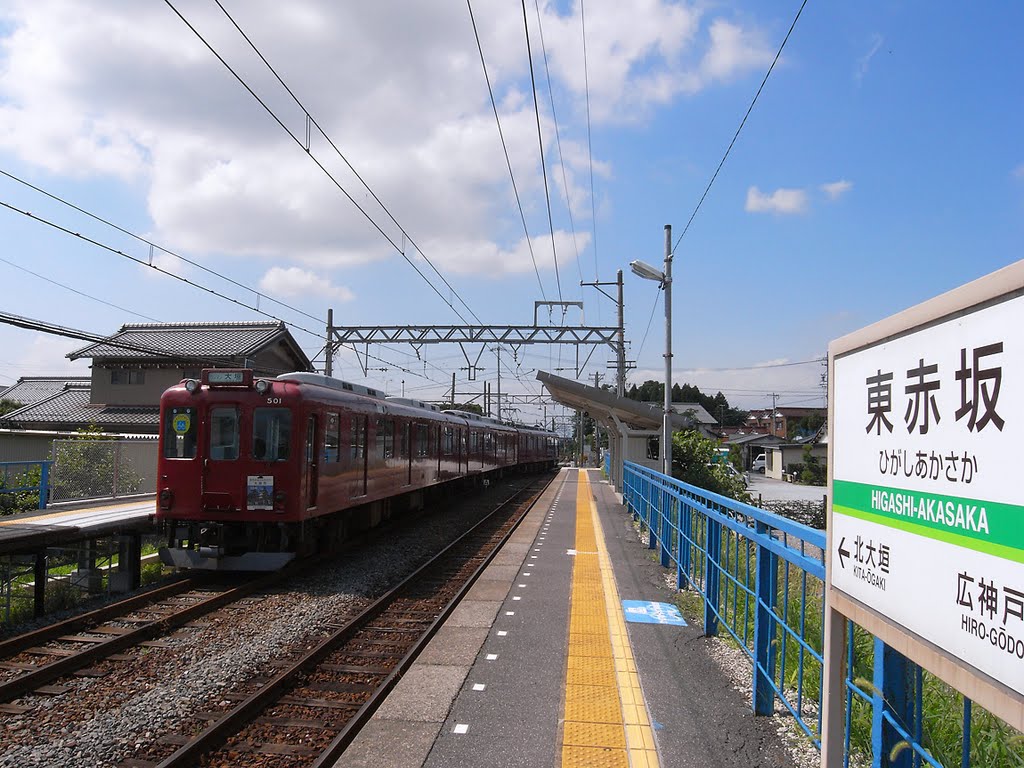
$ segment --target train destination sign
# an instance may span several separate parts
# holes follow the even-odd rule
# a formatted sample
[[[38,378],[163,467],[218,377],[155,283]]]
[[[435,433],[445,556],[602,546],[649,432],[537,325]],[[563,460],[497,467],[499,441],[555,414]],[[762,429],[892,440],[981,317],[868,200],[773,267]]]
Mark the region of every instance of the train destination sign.
[[[857,348],[834,351],[831,439],[832,512],[830,526],[830,586],[974,671],[1019,695],[1024,693],[1024,490],[1018,458],[1024,441],[1024,297],[1017,291],[934,317],[912,316],[918,324],[890,332]]]

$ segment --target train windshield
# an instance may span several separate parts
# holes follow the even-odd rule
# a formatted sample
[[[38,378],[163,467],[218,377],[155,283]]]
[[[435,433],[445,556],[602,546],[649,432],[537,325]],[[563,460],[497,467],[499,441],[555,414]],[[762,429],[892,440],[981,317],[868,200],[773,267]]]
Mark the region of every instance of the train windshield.
[[[163,454],[165,458],[179,458],[190,459],[196,457],[197,433],[198,420],[195,407],[176,407],[165,410],[163,430],[164,434],[163,447]]]
[[[253,432],[252,455],[254,459],[265,461],[283,461],[289,459],[291,436],[291,412],[284,408],[256,408],[253,412]]]
[[[239,435],[238,412],[235,407],[212,407],[209,412],[210,433],[209,458],[213,460],[234,460],[238,458],[239,446]]]

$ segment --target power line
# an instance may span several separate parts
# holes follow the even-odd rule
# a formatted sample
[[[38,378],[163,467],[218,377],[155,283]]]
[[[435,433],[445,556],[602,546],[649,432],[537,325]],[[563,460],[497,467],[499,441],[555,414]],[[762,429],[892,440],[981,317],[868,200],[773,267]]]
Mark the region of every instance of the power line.
[[[681,369],[685,372],[693,373],[708,372],[721,372],[768,369],[795,366],[816,363],[820,363],[827,358],[815,358],[807,360],[781,363],[736,367],[702,368],[693,368]]]
[[[226,61],[206,39],[181,13],[170,0],[164,0],[165,3],[222,64],[291,139],[306,152],[306,154],[327,177],[345,196],[378,232],[407,262],[438,296],[464,323],[469,323],[450,300],[449,301],[416,265],[413,261],[355,199],[317,158],[311,152],[307,142],[299,138],[263,100],[255,92],[248,84]],[[313,124],[312,117],[306,112],[307,119]],[[322,128],[317,127],[323,135]]]
[[[26,329],[95,343],[154,356],[178,360],[183,360],[209,363],[216,366],[222,366],[226,358],[200,356],[182,352],[171,352],[115,339],[99,334],[50,323],[0,311],[0,322]],[[269,373],[289,373],[291,369],[265,368]]]
[[[392,221],[445,285],[473,317],[479,322],[480,320],[451,284],[447,280],[399,222],[384,203],[363,178],[295,94],[249,37],[241,28],[219,0],[213,0],[231,23],[294,101],[335,152],[343,161]]]
[[[533,97],[539,145],[540,156],[551,239],[555,272],[559,301],[563,300],[560,281],[552,213],[546,170],[538,101],[529,35],[525,0],[521,0],[531,79]]]
[[[683,230],[673,247],[674,252],[692,223],[730,153],[753,108],[777,62],[806,5],[808,0],[803,0],[786,35],[750,104],[720,162]]]
[[[594,262],[595,270],[595,280],[599,280],[596,222],[596,206],[594,190],[593,160],[589,84],[585,23],[584,0],[580,0],[580,4],[584,65],[586,99],[587,131],[589,170],[591,193]],[[600,318],[600,304],[599,306],[599,320]]]
[[[510,160],[509,154],[500,121],[492,88],[472,7],[471,0],[467,0],[468,7],[482,67],[490,98],[499,134],[511,180],[518,208],[520,213],[526,239],[531,258],[543,299],[547,300],[537,264],[532,242],[529,233],[521,200],[519,194]]]
[[[320,323],[321,319],[266,294],[172,251],[87,210],[73,203],[66,199],[51,193],[0,168],[0,174],[84,215],[136,240],[192,266],[238,287],[268,299],[276,304]]]
[[[29,218],[115,254],[178,280],[193,287],[280,322],[318,338],[323,338],[320,334],[293,323],[286,323],[283,319],[237,299],[228,296],[208,287],[181,276],[134,256],[69,229],[56,223],[16,207],[4,201],[0,201],[0,206],[21,214]]]
[[[643,349],[648,333],[649,332],[655,311],[661,299],[661,290],[660,287],[657,293],[656,292],[655,300],[652,306],[652,310],[640,345],[636,354],[638,359]]]
[[[91,295],[72,287],[46,277],[6,259],[0,257],[0,261],[40,279],[57,286],[89,299],[126,313],[154,322],[161,322],[161,321],[151,317],[120,306]]]
[[[582,267],[580,263],[579,249],[575,230],[570,193],[560,139],[560,134],[557,117],[546,48],[543,33],[542,18],[538,0],[535,0],[535,4],[546,78],[552,111],[552,117],[563,180],[563,185],[576,259],[581,284],[583,280]]]

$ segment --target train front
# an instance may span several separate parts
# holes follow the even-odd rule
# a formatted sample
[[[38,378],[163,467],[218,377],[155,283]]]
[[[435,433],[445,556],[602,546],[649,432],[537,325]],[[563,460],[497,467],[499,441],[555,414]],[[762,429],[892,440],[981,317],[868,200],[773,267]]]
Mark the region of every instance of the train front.
[[[295,557],[300,527],[299,462],[292,461],[297,452],[295,430],[300,422],[292,416],[297,395],[291,383],[269,379],[255,380],[252,369],[206,369],[200,379],[188,379],[167,390],[161,398],[160,448],[158,462],[157,515],[168,544],[159,550],[163,563],[185,568],[259,571],[276,570]]]

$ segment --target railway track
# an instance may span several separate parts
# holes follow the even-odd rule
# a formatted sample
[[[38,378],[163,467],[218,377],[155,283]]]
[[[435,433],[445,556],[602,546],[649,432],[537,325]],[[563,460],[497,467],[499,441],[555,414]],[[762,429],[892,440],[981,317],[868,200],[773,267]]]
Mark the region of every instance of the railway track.
[[[330,632],[302,654],[276,663],[277,674],[249,680],[245,686],[222,696],[219,708],[197,715],[208,724],[198,733],[163,736],[150,751],[120,763],[123,768],[180,768],[184,766],[264,765],[279,768],[332,765],[509,536],[553,478],[547,475],[522,489],[399,584],[349,620],[329,628]]]
[[[0,679],[0,712],[22,713],[28,708],[8,703],[28,693],[37,692],[52,696],[61,692],[60,686],[48,686],[53,681],[70,674],[90,674],[82,671],[103,659],[124,660],[122,652],[148,643],[213,611],[242,599],[255,592],[272,586],[282,578],[282,574],[273,574],[234,586],[216,586],[209,577],[186,578],[85,614],[0,642],[0,669],[5,671],[5,679]]]

